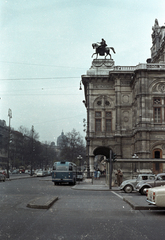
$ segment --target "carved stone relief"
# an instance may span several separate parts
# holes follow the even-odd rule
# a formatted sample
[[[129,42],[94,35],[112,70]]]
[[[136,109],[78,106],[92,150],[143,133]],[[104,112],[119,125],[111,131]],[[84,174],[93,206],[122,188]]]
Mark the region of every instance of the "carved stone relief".
[[[165,82],[160,82],[156,84],[155,84],[152,89],[152,92],[156,92],[165,93]]]
[[[93,85],[93,89],[113,89],[114,88],[114,84],[111,82],[107,84],[106,82],[106,84],[102,83],[94,83]]]
[[[114,98],[106,96],[107,95],[102,95],[98,97],[94,100],[94,107],[96,108],[100,107],[104,107],[108,108],[108,107],[112,108],[114,105]]]
[[[123,94],[125,95],[122,95],[122,103],[129,103],[129,98],[131,97],[127,94]]]
[[[129,122],[130,118],[130,112],[128,111],[122,111],[122,124],[124,128],[128,129],[132,126],[130,126],[130,120]]]
[[[130,81],[127,81],[121,80],[121,86],[130,86]]]

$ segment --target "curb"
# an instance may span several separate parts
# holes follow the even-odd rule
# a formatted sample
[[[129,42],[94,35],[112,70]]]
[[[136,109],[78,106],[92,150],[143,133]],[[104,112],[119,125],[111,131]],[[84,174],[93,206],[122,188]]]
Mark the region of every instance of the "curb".
[[[28,203],[27,206],[28,208],[43,209],[49,209],[58,199],[58,197],[54,197],[50,199],[47,197],[39,197],[35,199]]]
[[[27,177],[29,176],[23,176],[25,177],[20,177],[10,178],[6,178],[6,181],[10,181],[24,179],[28,179],[38,177],[36,176],[31,176]]]
[[[165,207],[159,207],[152,205],[145,206],[141,206],[136,204],[131,200],[127,198],[123,198],[123,202],[124,201],[130,205],[134,210],[165,210]]]
[[[71,188],[74,190],[78,190],[93,191],[117,191],[121,190],[116,187],[113,188],[112,186],[112,189],[109,189],[108,185],[102,185],[90,184],[84,183],[86,184],[77,184]]]

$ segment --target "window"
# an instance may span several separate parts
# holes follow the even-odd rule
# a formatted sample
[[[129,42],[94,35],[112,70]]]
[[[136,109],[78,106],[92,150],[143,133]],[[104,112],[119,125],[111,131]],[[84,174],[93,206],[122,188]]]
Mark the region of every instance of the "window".
[[[161,105],[161,98],[154,98],[154,105]]]
[[[161,108],[155,107],[154,108],[154,122],[157,123],[161,123]]]
[[[105,120],[106,132],[111,132],[111,122],[112,116],[111,112],[106,112],[105,115]]]
[[[153,99],[153,103],[154,107],[153,109],[154,121],[156,123],[161,123],[162,121],[162,115],[161,117],[162,113],[162,108],[161,110],[162,101],[160,97],[157,97]]]
[[[101,132],[102,128],[101,130],[101,112],[95,112],[95,131],[97,132]]]
[[[101,101],[97,101],[97,105],[100,106],[101,106],[102,102]]]

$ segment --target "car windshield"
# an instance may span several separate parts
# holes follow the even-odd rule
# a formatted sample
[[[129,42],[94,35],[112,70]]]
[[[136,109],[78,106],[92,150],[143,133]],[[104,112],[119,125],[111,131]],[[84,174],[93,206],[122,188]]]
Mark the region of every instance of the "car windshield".
[[[150,180],[154,180],[156,178],[154,176],[150,176],[149,179]]]
[[[165,180],[165,175],[163,176],[158,176],[157,179],[160,180]]]

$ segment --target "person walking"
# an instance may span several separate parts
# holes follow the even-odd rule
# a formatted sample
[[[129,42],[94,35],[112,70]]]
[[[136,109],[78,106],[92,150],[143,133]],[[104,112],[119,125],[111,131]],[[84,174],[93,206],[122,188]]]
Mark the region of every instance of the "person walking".
[[[97,170],[95,170],[94,175],[95,181],[97,178]]]
[[[118,169],[116,174],[115,174],[117,177],[117,182],[118,186],[120,186],[123,180],[123,174],[120,169]]]
[[[100,179],[100,175],[101,173],[99,169],[98,168],[97,175],[97,179]]]

